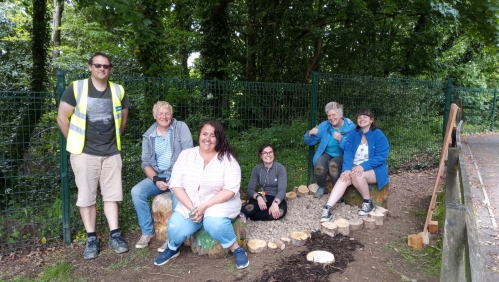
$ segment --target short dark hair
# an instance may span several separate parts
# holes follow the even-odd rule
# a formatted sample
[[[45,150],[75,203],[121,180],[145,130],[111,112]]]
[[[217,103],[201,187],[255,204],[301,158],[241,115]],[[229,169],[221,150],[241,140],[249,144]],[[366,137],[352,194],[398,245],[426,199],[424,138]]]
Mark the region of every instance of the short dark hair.
[[[210,119],[201,123],[200,128],[199,126],[198,136],[201,136],[201,131],[204,126],[207,125],[214,127],[215,131],[215,136],[217,140],[217,145],[216,143],[215,149],[218,153],[218,158],[221,162],[226,154],[229,161],[233,158],[237,161],[237,156],[235,152],[228,141],[226,134],[222,125],[219,121],[214,119]]]
[[[378,126],[375,120],[374,121],[374,116],[372,112],[368,109],[364,108],[363,109],[359,109],[356,114],[356,120],[359,116],[364,115],[368,116],[373,119],[373,121],[370,127],[373,131],[377,129],[378,127]],[[356,130],[357,132],[360,128],[358,124],[356,126]]]
[[[273,151],[275,156],[275,151],[276,151],[273,145],[272,145],[268,143],[265,143],[261,145],[258,150],[258,156],[260,157],[262,153],[265,148],[270,147]]]
[[[109,65],[110,63],[111,67],[114,65],[112,65],[110,57],[106,54],[102,52],[95,52],[90,58],[88,62],[88,65],[92,65],[93,63],[93,59],[97,56],[101,56],[106,58],[109,62]]]

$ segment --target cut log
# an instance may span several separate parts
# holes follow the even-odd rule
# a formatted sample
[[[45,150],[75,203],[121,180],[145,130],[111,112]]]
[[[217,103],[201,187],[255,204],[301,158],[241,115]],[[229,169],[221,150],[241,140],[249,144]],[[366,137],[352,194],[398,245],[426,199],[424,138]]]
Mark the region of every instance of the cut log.
[[[364,227],[368,229],[375,229],[376,225],[376,223],[374,219],[372,218],[363,218],[364,223]]]
[[[286,200],[288,200],[288,201],[296,198],[297,196],[298,195],[294,192],[289,192],[287,193],[286,194]]]
[[[307,187],[308,186],[302,185],[298,187],[298,189],[297,193],[298,197],[304,197],[308,195],[309,193],[309,191]]]
[[[292,240],[286,237],[283,237],[279,239],[281,240],[281,241],[287,244],[289,244],[291,241]]]
[[[152,208],[153,224],[155,231],[155,239],[162,241],[168,241],[167,228],[170,219],[172,214],[172,209],[171,192],[167,192],[155,196],[152,204]]]
[[[363,223],[362,219],[356,218],[358,219],[353,219],[349,220],[350,227],[350,231],[355,231],[359,230],[363,227]]]
[[[341,218],[338,219],[333,222],[337,225],[337,231],[339,235],[340,233],[346,236],[349,235],[349,224],[348,220]]]
[[[387,216],[389,211],[383,207],[381,206],[376,206],[375,209],[375,211],[379,212],[386,216]]]
[[[421,233],[417,234],[412,234],[408,236],[408,245],[414,248],[422,248],[423,242],[423,238],[421,234]]]
[[[267,247],[270,249],[274,250],[278,248],[276,244],[273,242],[268,242]]]
[[[283,250],[284,250],[285,246],[285,244],[280,240],[278,240],[274,243],[276,244],[278,249]]]
[[[328,221],[329,222],[325,222],[321,223],[321,232],[328,235],[332,237],[336,237],[335,236],[337,232],[337,226],[335,223]]]
[[[434,220],[430,221],[430,223],[428,227],[428,231],[431,233],[438,233],[438,221],[432,221]]]
[[[309,194],[314,195],[315,193],[318,189],[318,185],[315,183],[313,183],[308,186],[309,192]]]
[[[253,240],[249,240],[247,244],[248,248],[248,251],[252,253],[260,253],[267,248],[267,242],[263,240],[257,239],[251,239]]]
[[[375,224],[378,225],[383,225],[383,221],[385,217],[382,213],[380,213],[375,210],[375,211],[369,213],[369,216],[375,220]]]
[[[308,238],[308,236],[306,233],[302,232],[291,232],[290,236],[291,238],[291,243],[296,246],[304,246]]]
[[[321,264],[326,264],[326,265],[334,262],[334,256],[332,253],[324,251],[311,251],[313,252],[309,252],[306,257],[308,261]]]

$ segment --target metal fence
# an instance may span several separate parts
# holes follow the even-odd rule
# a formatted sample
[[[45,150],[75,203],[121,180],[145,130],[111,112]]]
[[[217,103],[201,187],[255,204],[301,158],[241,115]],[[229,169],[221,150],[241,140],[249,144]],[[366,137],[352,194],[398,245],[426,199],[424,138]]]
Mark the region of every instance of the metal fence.
[[[124,201],[120,205],[120,226],[124,229],[137,228],[135,211],[131,202],[130,189],[145,177],[140,168],[141,136],[154,121],[152,115],[152,105],[159,100],[165,100],[173,105],[174,117],[187,123],[191,130],[195,144],[198,143],[198,124],[208,118],[216,118],[223,122],[232,145],[237,152],[242,171],[242,186],[243,195],[252,167],[258,163],[257,149],[260,144],[268,141],[276,146],[276,159],[287,167],[289,188],[313,181],[310,152],[316,149],[304,145],[303,136],[306,131],[326,118],[323,108],[330,101],[337,101],[344,104],[344,115],[354,120],[357,109],[367,107],[373,111],[381,129],[387,136],[391,146],[389,165],[391,172],[408,169],[423,169],[437,164],[441,146],[445,93],[445,85],[441,83],[406,79],[390,79],[336,75],[314,73],[311,84],[266,83],[235,81],[220,81],[122,76],[114,76],[112,80],[123,85],[132,102],[122,144]],[[60,147],[66,142],[60,135],[56,123],[58,98],[71,81],[82,77],[77,75],[65,75],[59,71],[57,93],[0,92],[0,227],[0,255],[63,244],[63,236],[69,244],[69,238],[83,232],[83,226],[75,203],[77,193],[66,151]],[[107,224],[102,212],[102,203],[98,197],[98,231],[107,231]]]

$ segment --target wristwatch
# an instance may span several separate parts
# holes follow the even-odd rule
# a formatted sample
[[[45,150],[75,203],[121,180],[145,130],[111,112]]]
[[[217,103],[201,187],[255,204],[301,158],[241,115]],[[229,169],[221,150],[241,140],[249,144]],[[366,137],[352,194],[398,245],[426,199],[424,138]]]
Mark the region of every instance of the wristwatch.
[[[259,196],[260,198],[261,196],[261,195],[257,193],[257,196],[256,194],[255,200],[257,200]]]
[[[276,200],[274,200],[274,203],[278,204],[280,203]]]

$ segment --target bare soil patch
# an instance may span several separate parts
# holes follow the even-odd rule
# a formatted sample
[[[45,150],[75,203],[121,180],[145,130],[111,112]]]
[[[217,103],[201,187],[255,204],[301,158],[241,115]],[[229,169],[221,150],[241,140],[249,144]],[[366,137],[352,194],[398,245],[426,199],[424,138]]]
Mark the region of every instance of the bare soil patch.
[[[439,281],[439,276],[425,273],[419,261],[406,260],[396,246],[407,244],[407,235],[423,231],[424,218],[418,217],[416,213],[426,213],[429,203],[436,175],[436,168],[427,171],[399,173],[391,176],[388,204],[389,214],[382,225],[373,230],[362,229],[350,233],[349,237],[340,236],[333,238],[315,232],[305,246],[298,247],[289,245],[282,251],[273,251],[268,249],[258,254],[247,253],[251,263],[247,269],[238,270],[235,266],[235,260],[231,254],[225,258],[213,259],[196,255],[191,252],[189,247],[182,247],[180,256],[160,268],[152,263],[157,254],[156,250],[163,242],[153,241],[148,248],[139,250],[133,248],[127,253],[119,255],[109,249],[106,242],[101,242],[101,251],[98,258],[90,261],[83,260],[83,243],[77,242],[68,247],[46,250],[42,252],[33,252],[29,255],[4,257],[0,261],[0,279],[10,279],[18,275],[35,277],[48,266],[64,260],[72,266],[72,276],[76,278],[84,278],[89,281],[279,281]],[[329,251],[333,253],[337,262],[327,267],[317,267],[306,261],[305,257],[308,252],[317,249]],[[140,236],[140,231],[134,230],[123,234],[128,243],[132,248]]]

